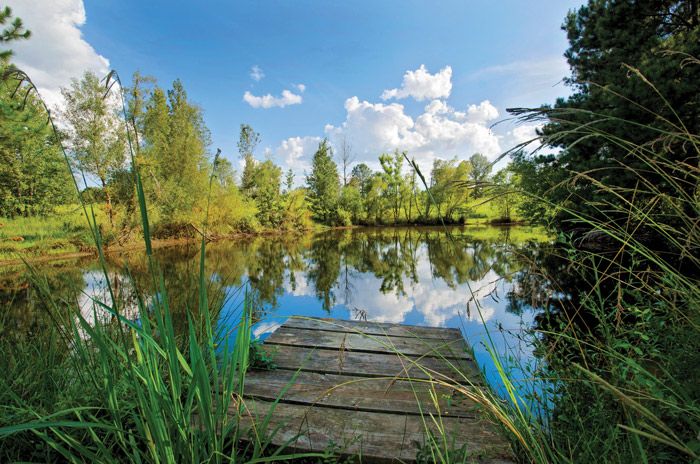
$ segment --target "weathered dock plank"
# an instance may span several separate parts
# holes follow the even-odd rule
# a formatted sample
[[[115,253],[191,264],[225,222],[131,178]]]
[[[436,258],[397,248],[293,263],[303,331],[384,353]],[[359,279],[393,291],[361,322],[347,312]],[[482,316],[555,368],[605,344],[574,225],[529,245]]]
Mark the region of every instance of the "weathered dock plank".
[[[443,340],[433,339],[426,340],[410,337],[399,337],[382,334],[364,334],[349,332],[321,331],[282,326],[268,337],[265,343],[306,347],[329,348],[336,349],[342,346],[346,351],[393,353],[400,353],[410,356],[418,356],[429,355],[437,357],[472,359],[471,354],[464,350],[466,346],[462,337]]]
[[[382,412],[389,411],[408,414],[438,414],[451,417],[476,417],[477,410],[475,402],[462,397],[455,389],[434,382],[418,381],[414,379],[398,380],[391,378],[361,378],[349,376],[308,372],[297,372],[279,369],[274,371],[251,371],[245,376],[245,396],[272,402],[281,396],[283,402],[298,404],[309,406],[313,405],[371,412]]]
[[[326,318],[298,317],[288,319],[284,324],[284,327],[328,331],[336,331],[344,333],[353,332],[371,335],[386,335],[397,337],[419,338],[425,340],[437,338],[443,340],[463,340],[460,329],[450,328],[429,327],[410,325],[401,325],[389,323],[382,323],[371,321],[356,321]]]
[[[285,421],[272,441],[283,443],[301,434],[288,448],[287,452],[323,451],[331,441],[345,448],[345,454],[361,454],[362,462],[393,463],[415,461],[416,449],[415,443],[425,443],[425,427],[438,434],[437,425],[427,416],[424,421],[420,416],[388,413],[379,414],[370,412],[310,407],[278,402],[268,424],[268,430],[273,430]],[[510,462],[507,458],[507,450],[501,438],[487,421],[468,418],[453,418],[443,417],[440,424],[451,438],[454,433],[456,442],[474,451],[474,463],[503,464]],[[270,410],[269,402],[252,401],[240,417],[243,424],[260,423]]]
[[[361,352],[334,349],[285,346],[280,348],[273,356],[278,369],[286,369],[295,370],[301,368],[305,371],[332,374],[340,374],[365,377],[379,377],[408,376],[419,379],[439,378],[465,384],[479,381],[478,369],[473,361],[461,359],[442,359],[426,356],[403,356],[392,353],[383,353]],[[262,345],[266,352],[270,354],[275,352],[275,345]]]
[[[279,446],[293,439],[287,451],[322,451],[332,442],[345,448],[345,455],[358,453],[363,462],[415,462],[417,443],[426,443],[426,429],[435,434],[447,433],[447,441],[457,449],[465,446],[470,453],[468,462],[498,464],[511,462],[508,445],[492,425],[481,417],[476,403],[460,392],[477,390],[481,384],[480,372],[464,342],[460,330],[329,319],[291,317],[263,343],[263,350],[273,354],[277,369],[272,371],[251,371],[246,375],[243,401],[246,407],[241,417],[243,424],[257,424],[270,410],[270,404],[280,399],[271,414],[268,431],[280,427],[270,443]]]

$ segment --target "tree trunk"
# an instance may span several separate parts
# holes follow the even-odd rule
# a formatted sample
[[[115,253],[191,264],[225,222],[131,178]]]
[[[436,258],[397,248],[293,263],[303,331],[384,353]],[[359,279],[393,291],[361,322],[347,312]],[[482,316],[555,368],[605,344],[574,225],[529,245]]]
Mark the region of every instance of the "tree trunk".
[[[101,178],[102,188],[106,195],[107,203],[107,210],[111,228],[114,228],[114,214],[111,201],[111,195],[110,190],[111,189],[107,188],[105,179]]]

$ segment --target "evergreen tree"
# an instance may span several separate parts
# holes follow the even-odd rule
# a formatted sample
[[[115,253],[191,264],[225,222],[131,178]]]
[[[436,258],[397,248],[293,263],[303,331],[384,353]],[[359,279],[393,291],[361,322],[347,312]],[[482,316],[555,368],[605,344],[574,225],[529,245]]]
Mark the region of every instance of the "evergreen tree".
[[[254,131],[251,126],[245,124],[241,124],[240,135],[238,145],[237,143],[240,157],[245,162],[243,174],[241,180],[241,189],[245,195],[251,197],[253,194],[254,187],[252,183],[252,176],[255,164],[253,153],[259,141],[260,134]]]
[[[635,173],[648,169],[638,157],[629,158],[630,143],[642,147],[654,142],[663,147],[663,131],[675,130],[670,126],[682,124],[689,134],[698,134],[700,127],[700,95],[697,91],[697,63],[692,60],[700,56],[700,3],[693,0],[676,1],[666,0],[590,0],[588,4],[569,14],[563,26],[567,33],[570,45],[565,55],[571,68],[572,76],[564,81],[576,91],[570,98],[557,100],[553,108],[546,106],[529,115],[543,115],[550,119],[542,131],[552,145],[563,149],[559,153],[529,157],[517,156],[515,169],[525,174],[533,174],[533,178],[522,177],[523,184],[535,195],[592,217],[599,214],[597,205],[618,201],[614,195],[598,187],[599,183],[615,188],[635,189]],[[687,146],[677,143],[664,147],[664,159],[670,165],[686,162],[696,165]],[[648,180],[663,191],[672,192],[675,187],[663,184],[676,174],[669,172],[663,175],[650,173]],[[546,214],[542,219],[552,219],[563,229],[573,218],[561,212],[555,217]],[[583,137],[578,129],[585,126],[605,136]],[[692,196],[695,185],[680,178],[678,184]],[[610,216],[609,220],[624,219]]]
[[[28,39],[31,35],[31,31],[25,29],[22,20],[19,18],[12,19],[12,9],[7,5],[3,10],[0,10],[0,26],[10,25],[8,27],[4,28],[0,32],[0,44],[5,44],[15,40]],[[8,65],[13,53],[11,49],[0,51],[0,67],[4,67]]]
[[[7,76],[0,84],[0,217],[11,217],[17,215],[30,216],[49,213],[55,206],[74,199],[75,191],[70,172],[51,128],[47,123],[47,115],[43,105],[37,96],[26,85],[19,88],[20,82]]]
[[[332,150],[328,145],[326,138],[319,145],[318,149],[313,156],[312,165],[312,172],[306,178],[309,189],[309,198],[311,202],[313,213],[325,223],[330,225],[334,219],[337,209],[340,182],[336,164],[332,159]]]

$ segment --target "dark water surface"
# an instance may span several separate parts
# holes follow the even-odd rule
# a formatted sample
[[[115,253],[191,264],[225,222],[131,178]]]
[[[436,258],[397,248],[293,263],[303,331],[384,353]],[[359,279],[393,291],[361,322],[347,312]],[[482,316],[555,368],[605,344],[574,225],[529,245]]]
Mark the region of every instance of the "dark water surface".
[[[452,243],[441,228],[414,227],[335,230],[321,233],[273,235],[207,245],[206,272],[210,300],[220,307],[220,327],[225,331],[237,322],[245,288],[259,320],[253,330],[256,337],[263,338],[292,314],[313,316],[459,328],[475,351],[476,357],[492,384],[498,388],[501,380],[483,342],[490,338],[501,355],[512,356],[526,362],[534,359],[531,347],[521,337],[534,323],[536,310],[523,302],[522,283],[546,238],[525,228],[458,227],[450,229],[453,239]],[[114,316],[92,304],[93,298],[110,304],[106,281],[99,262],[93,258],[45,264],[37,268],[43,287],[68,315],[74,307],[80,307],[83,317],[91,323],[97,317],[109,322]],[[0,296],[3,309],[3,336],[31,336],[49,323],[46,299],[41,297],[41,289],[31,283],[24,268],[0,269]],[[157,267],[161,270],[176,326],[185,327],[188,313],[195,318],[198,305],[199,245],[194,244],[156,250]],[[144,253],[138,252],[122,257],[109,256],[107,264],[109,283],[120,302],[121,312],[131,319],[138,319],[137,294],[147,303],[156,295]],[[527,375],[516,370],[515,378]]]

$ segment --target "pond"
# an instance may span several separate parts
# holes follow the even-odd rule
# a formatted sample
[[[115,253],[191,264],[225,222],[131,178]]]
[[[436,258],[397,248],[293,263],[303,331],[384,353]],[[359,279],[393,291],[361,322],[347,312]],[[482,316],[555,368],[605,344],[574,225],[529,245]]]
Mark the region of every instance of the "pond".
[[[210,300],[218,309],[220,329],[227,330],[236,323],[246,289],[257,320],[252,333],[263,339],[290,315],[298,315],[459,328],[475,352],[475,357],[492,385],[501,390],[501,380],[486,345],[494,346],[502,358],[512,357],[516,379],[529,375],[516,365],[535,362],[534,353],[526,341],[538,310],[527,303],[522,286],[547,237],[526,227],[505,228],[465,226],[450,228],[451,239],[440,227],[394,227],[346,229],[312,233],[271,235],[208,244],[206,250],[206,273]],[[98,260],[84,259],[45,264],[36,268],[44,282],[42,286],[66,312],[80,306],[84,318],[90,322],[97,318],[112,318],[110,313],[93,309],[92,298],[109,303],[107,283]],[[198,305],[199,244],[187,245],[155,250],[156,266],[162,274],[175,325],[182,327]],[[4,336],[31,336],[49,323],[45,301],[36,285],[30,283],[26,268],[3,269],[0,278],[0,303],[5,307]],[[131,319],[138,318],[137,297],[147,302],[156,295],[144,253],[133,252],[124,257],[110,255],[107,260],[109,283],[120,302],[121,312]]]

